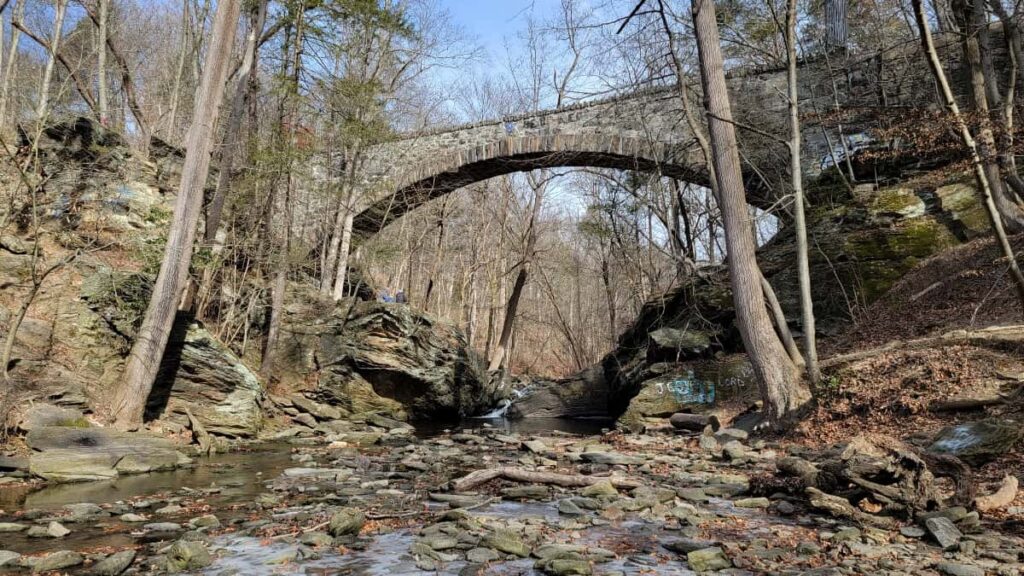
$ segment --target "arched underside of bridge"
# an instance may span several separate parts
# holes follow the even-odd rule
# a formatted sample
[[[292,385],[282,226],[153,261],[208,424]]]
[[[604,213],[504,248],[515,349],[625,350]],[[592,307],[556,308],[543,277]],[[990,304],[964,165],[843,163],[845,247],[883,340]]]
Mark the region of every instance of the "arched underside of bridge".
[[[411,177],[390,182],[392,193],[377,194],[380,199],[357,214],[352,221],[353,240],[360,242],[368,240],[400,217],[433,200],[482,180],[515,172],[526,172],[543,168],[607,168],[657,173],[701,186],[709,186],[709,177],[695,142],[650,144],[631,138],[608,136],[547,134],[504,138],[482,146],[452,153],[440,150],[428,165],[406,171]],[[749,176],[748,201],[755,206],[770,205],[758,175]]]

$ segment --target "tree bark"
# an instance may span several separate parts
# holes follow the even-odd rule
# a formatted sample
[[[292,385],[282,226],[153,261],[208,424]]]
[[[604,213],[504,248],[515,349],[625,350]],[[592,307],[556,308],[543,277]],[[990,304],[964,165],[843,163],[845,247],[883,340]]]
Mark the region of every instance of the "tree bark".
[[[825,29],[825,49],[830,52],[835,51],[839,51],[846,52],[848,44],[848,0],[825,0],[824,5]]]
[[[801,312],[801,316],[804,333],[804,358],[807,374],[812,384],[817,385],[821,378],[817,355],[815,317],[814,315],[809,266],[809,255],[802,175],[801,154],[802,139],[799,112],[799,88],[797,80],[797,41],[796,30],[797,4],[796,0],[788,0],[786,24],[788,103],[790,130],[790,167],[794,197],[794,213]],[[827,0],[826,11],[831,4],[845,4],[845,0]],[[845,28],[845,5],[842,9]]]
[[[223,96],[231,49],[233,45],[240,11],[240,0],[219,0],[215,17],[212,42],[206,57],[202,80],[194,111],[193,120],[186,139],[186,153],[179,192],[161,266],[145,316],[129,355],[123,378],[112,399],[111,422],[120,429],[135,429],[141,425],[145,406],[153,385],[187,279],[206,180],[208,175],[213,134]]]
[[[789,423],[810,400],[810,393],[799,377],[798,371],[775,333],[764,305],[765,298],[760,281],[761,277],[755,257],[756,246],[750,230],[739,156],[724,70],[714,4],[711,0],[694,0],[691,8],[698,49],[712,153],[720,205],[725,231],[729,270],[738,323],[743,342],[757,376],[767,418],[773,425],[781,427]]]
[[[107,56],[106,41],[108,33],[109,0],[98,0],[98,26],[97,69],[98,112],[101,125],[106,126],[108,121],[107,72]]]
[[[41,125],[44,121],[48,111],[50,87],[60,45],[60,41],[63,35],[63,24],[68,0],[56,0],[53,35],[49,43],[49,55],[44,69],[36,111],[36,119]]]
[[[971,87],[971,101],[977,114],[980,125],[973,137],[986,177],[991,196],[1007,230],[1014,232],[1024,230],[1024,212],[1007,191],[1003,179],[1004,172],[999,164],[999,150],[992,127],[991,116],[992,112],[989,99],[990,87],[986,86],[986,77],[981,44],[979,35],[981,27],[986,26],[987,22],[978,22],[986,17],[980,0],[953,0],[953,11],[963,32],[960,36],[964,59],[968,66],[968,71]]]
[[[1023,310],[1024,308],[1024,273],[1022,273],[1005,231],[1000,213],[993,198],[993,193],[986,164],[982,157],[979,145],[972,134],[959,108],[935,48],[922,0],[911,0],[924,51],[933,74],[939,86],[945,105],[952,115],[962,142],[970,154],[981,198],[986,208],[993,231],[1007,260]]]
[[[12,26],[11,39],[6,63],[3,73],[2,85],[0,85],[0,124],[6,123],[10,99],[10,87],[14,81],[17,68],[18,48],[20,37],[20,25],[23,20],[26,0],[18,0],[12,10]]]

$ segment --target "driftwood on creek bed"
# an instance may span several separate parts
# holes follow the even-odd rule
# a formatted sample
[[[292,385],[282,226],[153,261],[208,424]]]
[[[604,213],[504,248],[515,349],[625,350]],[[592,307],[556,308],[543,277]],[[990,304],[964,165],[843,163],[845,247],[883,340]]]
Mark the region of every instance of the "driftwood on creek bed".
[[[935,509],[944,505],[935,483],[936,476],[950,477],[956,485],[956,504],[968,504],[973,498],[973,486],[968,479],[966,466],[956,458],[944,455],[924,454],[896,439],[880,435],[863,435],[853,438],[838,454],[819,462],[811,462],[802,458],[788,457],[777,460],[776,465],[781,475],[799,478],[806,489],[811,505],[832,514],[868,524],[888,526],[893,523],[892,517],[911,518],[920,512]]]
[[[536,471],[511,467],[499,467],[474,471],[459,479],[452,481],[452,489],[457,492],[468,490],[492,480],[499,478],[519,482],[556,485],[564,487],[585,487],[605,481],[609,481],[617,488],[624,488],[631,489],[640,486],[640,482],[613,476],[589,476]]]

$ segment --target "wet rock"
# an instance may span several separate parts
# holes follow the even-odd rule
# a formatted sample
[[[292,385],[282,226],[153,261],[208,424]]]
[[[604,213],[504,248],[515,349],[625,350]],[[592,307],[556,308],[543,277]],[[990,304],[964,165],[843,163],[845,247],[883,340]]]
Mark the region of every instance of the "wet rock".
[[[530,549],[517,534],[506,530],[500,530],[492,533],[487,536],[481,541],[481,545],[498,551],[506,554],[510,554],[522,557],[528,557],[530,554]]]
[[[192,519],[188,524],[193,528],[202,528],[213,529],[218,528],[222,525],[216,515],[208,514]]]
[[[0,550],[0,567],[9,566],[13,566],[21,558],[21,554],[12,551],[4,550]]]
[[[563,515],[570,516],[579,516],[585,514],[571,499],[565,499],[558,502],[558,512]]]
[[[333,513],[329,522],[328,532],[333,536],[357,535],[365,523],[365,516],[361,511],[355,508],[341,508]]]
[[[130,549],[115,553],[99,561],[90,569],[89,573],[96,576],[117,576],[125,571],[131,565],[135,558],[136,552]]]
[[[522,443],[523,448],[530,452],[537,454],[543,454],[548,453],[549,449],[545,443],[539,440],[527,440]]]
[[[608,387],[601,365],[594,365],[566,379],[534,381],[525,391],[523,396],[515,401],[507,411],[510,418],[603,416],[608,414]]]
[[[201,569],[212,564],[213,559],[203,542],[195,541],[177,540],[169,549],[166,555],[166,570],[169,572],[181,572]]]
[[[732,563],[721,548],[717,547],[711,547],[687,553],[687,561],[691,569],[699,573],[708,572],[727,569],[732,567]]]
[[[614,497],[620,495],[610,480],[604,480],[585,487],[581,490],[581,495],[585,497],[597,498],[602,497]]]
[[[34,474],[54,482],[71,482],[108,479],[118,476],[120,472],[118,464],[129,455],[137,462],[143,464],[144,471],[170,470],[178,466],[179,456],[173,443],[165,439],[137,433],[128,433],[102,428],[73,428],[52,426],[33,429],[26,437],[26,442],[34,451],[30,457],[30,471]]]
[[[474,548],[467,551],[466,557],[469,562],[481,564],[485,564],[499,559],[501,555],[489,548],[481,548]]]
[[[770,505],[770,501],[766,498],[760,497],[758,498],[747,498],[734,501],[733,505],[739,508],[766,508]]]
[[[945,428],[938,433],[929,448],[930,451],[953,455],[974,466],[980,466],[1010,451],[1024,436],[1024,426],[1016,421],[992,418]]]
[[[582,559],[559,558],[555,559],[538,561],[537,565],[544,573],[554,576],[564,576],[581,575],[588,576],[593,574],[593,570],[589,562]]]
[[[77,504],[71,504],[64,506],[64,510],[67,514],[63,519],[68,522],[86,522],[105,517],[109,515],[105,510],[96,504],[88,503],[79,503]]]
[[[124,522],[133,523],[145,522],[148,519],[145,517],[137,514],[131,513],[127,513],[120,516],[119,515],[119,519]]]
[[[501,494],[503,498],[514,500],[543,500],[548,499],[551,495],[551,491],[548,487],[539,485],[527,485],[523,486],[515,486],[502,489]]]
[[[162,515],[172,515],[180,513],[184,510],[182,506],[175,504],[170,504],[153,511],[157,514]]]
[[[986,572],[983,568],[973,565],[951,562],[939,562],[935,567],[936,570],[943,574],[950,576],[985,576]]]
[[[15,523],[4,522],[0,524],[0,533],[19,532],[24,530],[28,528],[28,526],[23,524]]]
[[[62,538],[71,532],[69,530],[58,522],[52,521],[46,526],[34,526],[29,529],[26,535],[31,538]]]
[[[431,549],[436,551],[453,549],[460,543],[456,538],[446,535],[439,534],[423,537],[418,541]]]
[[[685,555],[695,551],[702,550],[714,547],[717,544],[711,541],[686,538],[661,543],[663,547],[678,554]]]
[[[299,542],[307,546],[320,547],[330,546],[333,542],[333,539],[328,533],[316,531],[305,533],[299,538]]]
[[[62,550],[45,555],[37,558],[27,559],[33,572],[49,572],[77,566],[84,562],[83,556],[79,553],[68,550]]]
[[[963,535],[948,518],[939,516],[931,518],[925,519],[925,527],[943,550],[950,550],[956,548]]]
[[[168,533],[179,532],[183,529],[180,524],[171,522],[158,522],[156,523],[150,523],[143,526],[144,529],[150,532],[163,533]]]

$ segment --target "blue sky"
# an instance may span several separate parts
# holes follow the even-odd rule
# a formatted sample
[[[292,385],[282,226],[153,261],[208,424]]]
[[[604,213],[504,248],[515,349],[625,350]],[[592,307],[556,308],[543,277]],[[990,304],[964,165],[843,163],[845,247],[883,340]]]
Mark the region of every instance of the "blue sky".
[[[526,15],[533,11],[538,15],[549,14],[558,4],[560,0],[441,0],[441,4],[449,10],[456,23],[462,26],[471,35],[477,38],[481,46],[487,50],[492,61],[499,59],[504,55],[504,38],[513,36],[519,30],[523,29]]]

